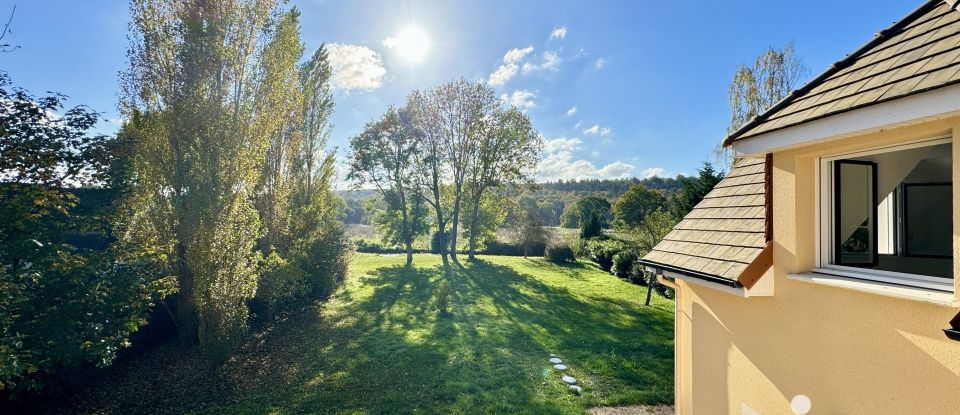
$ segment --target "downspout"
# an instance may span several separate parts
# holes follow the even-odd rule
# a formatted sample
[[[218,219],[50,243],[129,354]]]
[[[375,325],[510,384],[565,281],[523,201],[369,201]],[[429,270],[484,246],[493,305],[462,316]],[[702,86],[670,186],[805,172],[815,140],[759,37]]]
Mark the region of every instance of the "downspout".
[[[675,372],[674,377],[675,383],[674,387],[675,393],[674,406],[676,414],[684,415],[685,411],[682,410],[681,387],[681,350],[681,310],[681,291],[679,285],[673,281],[666,278],[658,271],[656,278],[658,283],[673,289],[675,294],[675,309],[674,340],[675,338],[674,352]]]

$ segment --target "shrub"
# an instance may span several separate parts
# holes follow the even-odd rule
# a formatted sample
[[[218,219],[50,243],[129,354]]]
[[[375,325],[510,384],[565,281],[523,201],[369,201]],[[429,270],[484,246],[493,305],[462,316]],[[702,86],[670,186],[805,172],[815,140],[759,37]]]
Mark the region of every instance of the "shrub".
[[[567,243],[558,243],[546,247],[545,252],[545,256],[548,261],[559,264],[570,262],[576,262],[576,258],[573,250]]]
[[[304,272],[293,263],[284,259],[275,252],[271,252],[264,261],[257,287],[256,298],[260,300],[265,304],[267,317],[272,317],[276,308],[292,302],[306,293],[307,289],[306,276]]]
[[[604,219],[600,213],[596,212],[592,212],[586,217],[581,219],[580,224],[580,235],[581,239],[588,239],[602,236],[602,233],[604,225]]]
[[[347,272],[352,244],[342,225],[332,225],[324,229],[323,233],[311,240],[303,240],[295,246],[291,254],[298,266],[306,275],[305,280],[308,294],[312,298],[326,298],[343,280]]]
[[[619,241],[614,240],[594,239],[587,242],[587,248],[590,257],[599,267],[605,271],[610,272],[613,264],[613,256],[626,249],[625,244]]]
[[[523,256],[523,246],[518,243],[501,242],[496,240],[489,240],[485,242],[484,249],[480,252],[486,255],[519,256]],[[546,244],[540,243],[528,247],[530,255],[541,256],[545,253]]]
[[[446,280],[440,281],[440,283],[434,295],[435,299],[435,303],[438,310],[440,314],[444,314],[448,313],[450,305],[452,294],[452,290]]]
[[[630,276],[634,264],[639,258],[636,252],[631,249],[626,249],[615,254],[612,259],[611,273],[619,277],[624,278]]]
[[[147,314],[157,299],[175,292],[175,280],[164,275],[161,259],[145,256],[117,259],[114,252],[91,253],[48,244],[33,252],[29,261],[22,261],[16,265],[0,265],[0,335],[0,390],[14,398],[18,392],[43,389],[51,378],[62,374],[66,370],[90,363],[99,367],[110,365],[120,349],[130,346],[128,337],[146,322]]]

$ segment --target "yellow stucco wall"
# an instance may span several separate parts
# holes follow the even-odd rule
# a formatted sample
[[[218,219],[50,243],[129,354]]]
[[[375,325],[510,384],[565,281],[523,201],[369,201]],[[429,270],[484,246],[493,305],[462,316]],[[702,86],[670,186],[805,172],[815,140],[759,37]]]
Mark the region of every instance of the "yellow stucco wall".
[[[787,279],[788,273],[809,271],[815,262],[816,200],[815,165],[819,157],[946,135],[960,136],[960,118],[923,123],[774,153],[774,297],[743,298],[699,285],[679,282],[677,326],[677,405],[681,414],[791,414],[790,399],[801,393],[812,400],[812,414],[960,414],[960,342],[948,340],[941,331],[959,309]],[[960,244],[960,192],[954,191],[954,257]],[[960,183],[960,145],[954,144],[954,184]],[[959,260],[954,262],[955,276],[958,269]]]

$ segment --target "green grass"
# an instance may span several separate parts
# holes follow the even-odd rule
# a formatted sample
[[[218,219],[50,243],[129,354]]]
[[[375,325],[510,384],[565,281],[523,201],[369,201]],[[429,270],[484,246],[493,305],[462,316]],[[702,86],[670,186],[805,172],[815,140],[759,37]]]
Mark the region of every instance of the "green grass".
[[[626,283],[587,264],[556,266],[538,258],[484,257],[461,268],[454,265],[449,281],[454,292],[450,315],[438,315],[431,297],[443,274],[437,255],[416,255],[414,268],[403,268],[402,256],[355,255],[348,280],[328,303],[299,312],[257,335],[233,360],[218,368],[205,367],[195,349],[182,350],[172,344],[120,366],[108,380],[94,387],[76,404],[83,412],[260,413],[534,413],[538,414],[581,413],[588,407],[600,405],[671,403],[673,394],[673,303],[656,297],[651,308],[642,306],[646,289]],[[547,361],[551,352],[561,357],[586,391],[581,397],[570,393]]]

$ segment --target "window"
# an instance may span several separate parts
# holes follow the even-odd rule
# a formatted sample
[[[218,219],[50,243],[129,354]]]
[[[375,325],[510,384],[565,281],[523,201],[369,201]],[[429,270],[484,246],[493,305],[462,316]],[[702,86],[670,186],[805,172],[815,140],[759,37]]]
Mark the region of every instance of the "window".
[[[833,272],[848,276],[952,291],[953,266],[952,197],[952,144],[948,138],[935,141],[875,151],[821,159],[821,229],[820,272]]]

